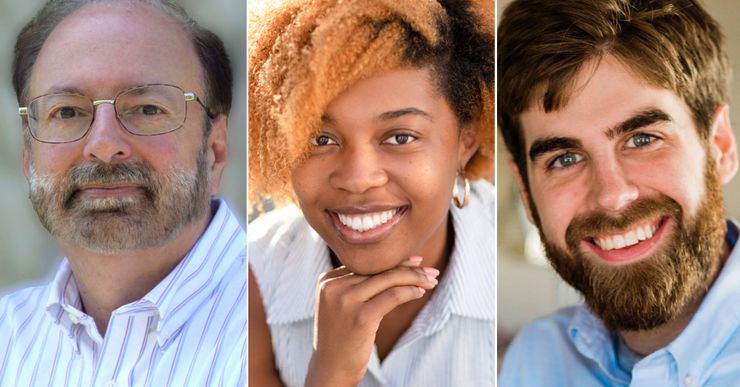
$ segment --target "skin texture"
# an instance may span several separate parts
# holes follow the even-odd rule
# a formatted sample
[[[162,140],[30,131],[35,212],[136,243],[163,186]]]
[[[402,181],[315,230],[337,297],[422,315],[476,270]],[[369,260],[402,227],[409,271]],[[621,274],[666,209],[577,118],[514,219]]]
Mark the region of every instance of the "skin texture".
[[[63,21],[52,33],[44,45],[31,74],[30,96],[34,97],[61,88],[72,88],[94,99],[107,99],[130,87],[153,83],[173,84],[202,96],[201,68],[192,45],[181,27],[161,12],[143,4],[99,3],[83,7]],[[118,123],[112,105],[104,104],[97,107],[93,126],[86,136],[77,142],[62,144],[45,144],[34,141],[24,152],[24,167],[27,178],[31,175],[31,165],[35,175],[57,178],[65,175],[72,167],[87,163],[110,164],[114,163],[145,162],[156,173],[165,174],[174,167],[195,172],[198,153],[203,143],[204,111],[196,105],[190,105],[184,126],[177,131],[158,136],[146,137],[131,135]],[[180,233],[155,247],[101,254],[87,250],[64,239],[57,240],[61,249],[69,259],[80,291],[86,312],[94,318],[100,333],[104,335],[111,312],[118,307],[142,297],[167,275],[192,247],[209,222],[211,215],[210,209],[183,227]],[[206,141],[206,166],[209,176],[208,193],[217,193],[227,154],[226,116],[219,116],[213,122],[213,129]],[[82,199],[108,195],[113,198],[142,194],[134,190],[80,193]]]
[[[535,142],[553,138],[566,138],[574,141],[568,147],[551,149],[528,161],[529,193],[525,188],[515,165],[511,164],[517,176],[521,195],[529,212],[530,221],[538,220],[542,238],[559,250],[567,251],[566,230],[576,217],[600,214],[618,218],[640,199],[665,197],[677,203],[687,219],[695,216],[706,194],[704,173],[705,165],[716,169],[718,182],[725,185],[737,171],[735,142],[728,119],[728,106],[722,105],[717,107],[706,152],[687,107],[674,92],[653,86],[631,73],[615,58],[606,55],[599,63],[588,63],[574,81],[575,92],[566,106],[559,110],[546,113],[539,107],[532,107],[520,115],[527,153]],[[639,353],[646,354],[662,347],[678,335],[688,322],[700,303],[695,301],[687,304],[673,320],[654,329],[637,331],[619,330],[628,346]],[[608,261],[583,243],[579,244],[579,253],[592,264],[614,270],[629,269],[628,265],[651,259],[674,238],[676,223],[669,222],[654,246],[626,262]],[[668,114],[672,120],[643,125],[625,133],[607,133],[613,128],[640,113],[655,108]],[[697,289],[694,300],[700,299],[715,277],[725,254],[712,257],[713,264],[705,284]]]
[[[400,68],[372,76],[356,83],[332,100],[324,115],[324,126],[316,138],[313,152],[293,170],[292,181],[299,204],[308,222],[327,243],[339,267],[324,274],[317,285],[314,350],[306,382],[306,386],[354,386],[363,378],[374,344],[382,360],[429,299],[446,265],[454,237],[448,218],[453,183],[457,172],[464,167],[477,147],[473,130],[460,127],[450,106],[435,88],[427,69]],[[369,241],[343,229],[334,212],[357,214],[403,208],[388,230]],[[253,363],[250,355],[250,379],[258,384],[279,382],[272,360],[259,355]],[[252,348],[272,354],[271,344],[261,338]],[[255,321],[250,313],[250,325],[266,327],[263,321]],[[263,309],[261,303],[250,308]],[[251,379],[252,375],[263,375],[258,379]]]

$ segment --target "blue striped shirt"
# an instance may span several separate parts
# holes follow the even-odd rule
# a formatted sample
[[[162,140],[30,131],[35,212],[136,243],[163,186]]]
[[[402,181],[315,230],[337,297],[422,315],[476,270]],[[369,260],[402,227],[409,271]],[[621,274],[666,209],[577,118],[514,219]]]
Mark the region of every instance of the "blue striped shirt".
[[[113,310],[105,337],[101,337],[92,318],[83,312],[76,282],[67,259],[63,261],[53,281],[45,286],[23,289],[0,299],[0,386],[241,386],[246,384],[246,273],[245,232],[222,199],[211,223],[189,253],[167,277],[141,299]]]
[[[455,241],[449,263],[432,297],[381,363],[374,349],[360,387],[383,386],[412,387],[416,386],[465,387],[493,386],[495,381],[495,332],[494,187],[485,181],[472,184],[471,202],[461,210],[451,205],[450,212],[455,233]],[[290,387],[303,386],[312,352],[315,288],[320,274],[331,269],[329,251],[326,244],[314,230],[310,228],[297,207],[291,206],[275,211],[249,224],[248,244],[251,265],[260,289],[271,334],[275,361],[284,384]]]

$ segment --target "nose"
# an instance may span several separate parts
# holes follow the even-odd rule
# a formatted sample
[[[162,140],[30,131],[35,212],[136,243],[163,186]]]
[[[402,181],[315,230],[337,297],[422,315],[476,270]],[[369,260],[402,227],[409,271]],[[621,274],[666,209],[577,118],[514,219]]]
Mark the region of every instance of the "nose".
[[[382,158],[373,147],[369,145],[365,147],[349,147],[342,150],[335,168],[330,175],[329,181],[333,188],[339,189],[352,193],[363,193],[373,188],[380,187],[386,184],[388,180],[388,176],[383,166]]]
[[[110,163],[116,160],[123,160],[131,156],[131,148],[128,139],[129,133],[121,125],[116,116],[115,109],[111,103],[101,103],[95,109],[95,116],[90,130],[82,141],[85,141],[84,150],[85,159],[96,160],[106,163]]]
[[[595,201],[601,209],[609,211],[619,211],[623,209],[633,201],[637,199],[639,195],[639,191],[637,187],[631,180],[617,160],[608,160],[599,163],[595,163],[595,167],[593,171],[591,193]]]

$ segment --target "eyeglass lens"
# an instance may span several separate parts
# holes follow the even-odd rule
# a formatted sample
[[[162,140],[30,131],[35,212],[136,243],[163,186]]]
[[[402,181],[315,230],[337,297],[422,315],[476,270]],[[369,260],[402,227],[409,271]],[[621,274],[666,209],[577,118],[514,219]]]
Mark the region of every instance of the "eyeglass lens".
[[[118,95],[115,100],[114,106],[119,121],[130,133],[143,136],[162,134],[178,129],[184,122],[187,111],[183,91],[175,86],[161,85],[149,85],[128,90]],[[29,105],[29,126],[35,139],[47,142],[69,142],[77,140],[84,136],[93,122],[95,108],[91,99],[86,96],[62,93],[38,97]]]

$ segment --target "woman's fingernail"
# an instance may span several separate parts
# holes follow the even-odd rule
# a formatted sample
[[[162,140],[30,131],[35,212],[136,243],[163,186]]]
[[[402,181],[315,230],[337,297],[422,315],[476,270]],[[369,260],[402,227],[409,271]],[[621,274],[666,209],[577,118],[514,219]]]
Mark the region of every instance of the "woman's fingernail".
[[[419,264],[422,262],[423,258],[424,257],[418,256],[412,256],[408,258],[409,262]]]
[[[436,269],[432,267],[425,267],[421,269],[429,276],[437,277],[440,273],[439,270]]]

